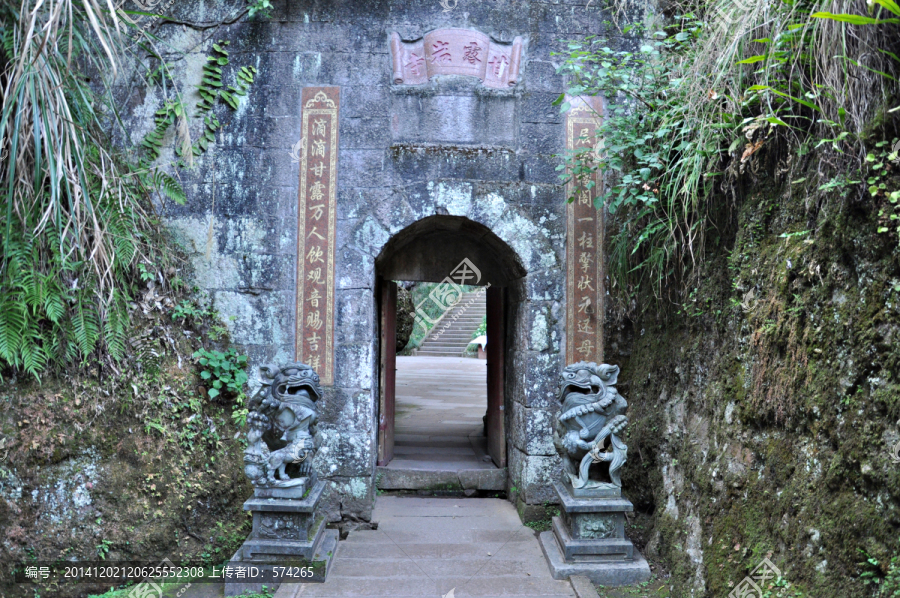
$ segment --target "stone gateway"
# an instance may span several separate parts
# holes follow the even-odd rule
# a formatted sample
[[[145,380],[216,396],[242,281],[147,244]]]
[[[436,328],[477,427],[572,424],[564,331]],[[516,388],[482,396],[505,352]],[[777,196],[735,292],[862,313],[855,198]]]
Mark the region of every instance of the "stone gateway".
[[[601,360],[603,309],[602,217],[593,208],[594,195],[571,207],[557,169],[566,150],[587,142],[591,119],[599,118],[600,103],[581,105],[577,120],[569,120],[551,103],[566,90],[552,54],[565,48],[565,40],[588,34],[606,35],[609,16],[599,7],[530,1],[467,2],[445,12],[439,2],[278,2],[272,18],[240,21],[215,33],[230,38],[232,57],[256,61],[257,80],[209,151],[197,159],[185,185],[190,197],[185,206],[165,206],[167,224],[190,254],[196,277],[230,327],[232,339],[250,354],[251,364],[304,362],[321,378],[322,395],[316,399],[318,447],[312,460],[318,480],[327,482],[318,507],[328,521],[370,518],[380,466],[392,457],[396,281],[444,282],[465,259],[480,273],[479,285],[486,287],[488,373],[487,453],[499,471],[486,487],[502,486],[525,519],[544,515],[544,504],[560,501],[554,484],[562,463],[553,442],[558,378],[566,362]],[[201,67],[212,43],[200,30],[165,28],[170,44],[190,52],[186,68]],[[286,476],[259,456],[247,468],[283,484]],[[194,8],[185,2],[183,20],[192,21]]]

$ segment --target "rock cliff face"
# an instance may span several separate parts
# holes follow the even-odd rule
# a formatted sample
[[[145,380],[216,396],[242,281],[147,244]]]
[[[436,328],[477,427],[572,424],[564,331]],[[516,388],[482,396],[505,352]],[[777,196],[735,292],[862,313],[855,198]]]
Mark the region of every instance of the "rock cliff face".
[[[646,551],[670,567],[677,596],[725,596],[766,556],[804,596],[863,597],[873,593],[859,578],[866,570],[884,577],[892,555],[898,554],[900,466],[892,457],[898,442],[900,275],[896,235],[876,234],[878,206],[859,185],[817,196],[822,167],[816,158],[810,158],[783,181],[765,175],[745,181],[732,221],[711,245],[688,301],[664,314],[651,311],[636,319],[610,322],[607,361],[622,364],[621,390],[631,405],[630,459],[623,481],[637,507],[651,514],[652,526]],[[881,567],[868,566],[861,550],[877,560]]]
[[[38,589],[12,583],[12,568],[27,562],[88,561],[203,561],[217,564],[232,554],[249,532],[250,523],[241,506],[253,491],[244,474],[242,454],[246,441],[235,422],[236,398],[223,393],[216,400],[210,399],[190,355],[200,347],[224,349],[220,323],[208,315],[174,317],[172,310],[179,299],[181,308],[190,303],[186,296],[162,293],[150,282],[133,305],[127,361],[114,365],[95,363],[81,371],[47,373],[41,380],[7,378],[0,387],[0,596],[33,596]],[[65,585],[40,594],[62,597],[109,590],[108,586],[75,588]]]

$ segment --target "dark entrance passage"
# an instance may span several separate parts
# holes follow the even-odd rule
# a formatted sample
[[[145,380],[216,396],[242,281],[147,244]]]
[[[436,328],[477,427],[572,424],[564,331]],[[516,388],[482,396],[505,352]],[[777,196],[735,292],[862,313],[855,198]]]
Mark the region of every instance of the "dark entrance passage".
[[[507,429],[505,385],[506,375],[507,318],[515,305],[508,297],[517,295],[508,288],[525,274],[512,251],[485,227],[461,217],[435,216],[418,222],[394,236],[376,261],[379,278],[381,360],[380,364],[378,418],[378,488],[387,489],[506,490]],[[396,356],[396,306],[397,288],[395,280],[439,282],[430,297],[454,307],[445,314],[443,322],[453,316],[455,324],[466,306],[472,307],[479,297],[464,293],[462,284],[483,285],[478,289],[487,326],[486,360],[441,354],[438,350],[412,357]]]

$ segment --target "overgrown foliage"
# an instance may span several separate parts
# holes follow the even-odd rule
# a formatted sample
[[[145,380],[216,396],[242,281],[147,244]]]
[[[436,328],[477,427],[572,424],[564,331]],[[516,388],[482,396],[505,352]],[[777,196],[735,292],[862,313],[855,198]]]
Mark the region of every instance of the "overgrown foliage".
[[[164,63],[161,56],[150,48],[150,58],[161,65],[152,71],[148,79],[152,82],[157,81],[163,85],[163,94],[166,95],[170,86],[174,97],[168,97],[155,115],[155,127],[142,140],[146,155],[142,164],[146,167],[160,157],[168,130],[174,125],[176,129],[175,155],[179,158],[176,163],[180,167],[193,166],[193,157],[198,157],[207,151],[221,125],[217,116],[212,110],[220,99],[233,110],[238,110],[239,98],[246,96],[257,72],[254,66],[242,66],[235,72],[234,83],[225,89],[223,68],[230,63],[227,48],[230,42],[226,40],[219,40],[211,46],[213,51],[207,58],[207,62],[202,69],[203,75],[196,91],[200,98],[195,107],[193,117],[204,121],[196,142],[191,142],[188,120],[189,115],[182,96],[172,79],[171,65]]]
[[[99,73],[105,84],[117,71],[118,20],[115,14],[101,11],[96,3],[65,0],[49,4],[33,0],[18,2],[0,2],[3,106],[0,115],[0,144],[4,158],[0,164],[2,246],[0,256],[0,365],[13,366],[36,376],[52,362],[76,363],[99,351],[117,360],[123,356],[128,317],[126,309],[139,263],[156,263],[165,259],[154,251],[157,229],[146,197],[157,189],[177,200],[184,199],[176,182],[159,170],[134,166],[110,149],[104,130],[109,121],[102,109],[111,107],[111,97],[95,92],[105,85],[90,87],[85,72]]]
[[[182,205],[187,198],[179,183],[157,163],[171,127],[175,127],[175,164],[185,167],[207,150],[221,124],[212,109],[220,99],[234,111],[252,83],[257,70],[249,65],[235,70],[232,85],[225,86],[222,67],[229,64],[226,40],[215,43],[197,90],[200,97],[196,110],[188,110],[181,87],[173,81],[172,68],[155,49],[155,36],[124,13],[93,1],[67,0],[49,4],[36,0],[0,0],[0,51],[3,106],[0,115],[0,190],[4,199],[0,211],[0,365],[37,376],[52,364],[75,364],[111,358],[110,364],[123,358],[129,318],[126,307],[148,271],[167,272],[169,261],[149,199],[154,194]],[[141,141],[142,150],[127,156],[110,148],[109,127],[120,122],[111,90],[124,55],[137,52],[148,83],[162,85],[163,105],[156,111],[154,127]],[[204,120],[199,137],[192,143],[189,122],[191,116]],[[247,10],[264,9],[266,3],[255,3]]]
[[[658,31],[628,26],[623,31],[641,46],[636,51],[615,51],[599,37],[570,42],[559,71],[569,76],[568,96],[602,95],[609,103],[596,136],[604,141],[597,147],[579,149],[567,158],[562,178],[573,181],[574,196],[593,185],[599,172],[606,186],[598,193],[597,208],[605,206],[615,220],[609,250],[610,276],[626,298],[641,288],[652,287],[657,297],[679,302],[709,239],[719,239],[740,196],[738,180],[745,170],[756,168],[754,156],[763,146],[796,148],[801,154],[814,145],[830,144],[840,165],[859,171],[858,184],[873,176],[865,155],[889,139],[900,109],[897,79],[900,63],[897,52],[900,9],[893,0],[874,0],[867,6],[861,2],[771,1],[745,5],[724,0],[695,6]],[[875,200],[893,197],[893,189],[877,189]],[[570,105],[562,95],[557,101],[565,111]],[[782,173],[792,170],[788,162],[781,164]]]
[[[271,16],[271,12],[273,8],[270,0],[248,0],[249,6],[249,17],[252,18],[257,15],[257,14],[267,18]]]

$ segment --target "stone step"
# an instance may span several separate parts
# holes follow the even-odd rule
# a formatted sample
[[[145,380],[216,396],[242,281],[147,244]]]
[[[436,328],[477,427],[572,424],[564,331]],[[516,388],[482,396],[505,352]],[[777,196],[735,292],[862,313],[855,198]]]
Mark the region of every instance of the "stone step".
[[[468,335],[470,339],[477,328],[477,326],[473,325],[472,326],[458,327],[454,326],[443,330],[444,331],[439,330],[432,332],[431,337],[441,337],[449,335]]]
[[[444,316],[444,321],[448,321],[448,318],[452,319],[455,315],[457,321],[460,320],[480,320],[485,319],[483,315],[479,316],[478,314],[471,314],[468,312],[464,312],[458,315],[457,315],[452,312],[448,312],[446,316]]]
[[[453,323],[464,322],[468,323],[472,322],[476,322],[480,323],[483,319],[483,317],[475,316],[471,316],[468,314],[464,314],[459,316],[455,316],[452,314],[446,316],[440,321],[443,323],[449,322]]]
[[[465,351],[466,346],[462,345],[442,344],[431,344],[433,345],[425,346],[421,347],[421,349],[432,351],[447,352],[460,352]]]
[[[376,472],[377,488],[383,490],[404,490],[427,489],[462,490],[470,489],[481,490],[506,490],[507,468],[497,469],[480,469],[449,471],[408,469],[396,469],[389,467],[377,467]]]
[[[452,326],[442,330],[438,330],[432,333],[432,335],[437,336],[439,334],[442,336],[450,334],[467,334],[471,336],[472,332],[473,334],[478,327],[478,326],[474,324],[470,325],[462,326]]]
[[[446,320],[437,325],[439,330],[444,328],[446,326],[448,330],[455,328],[464,328],[473,331],[479,327],[481,323],[481,320],[471,320],[457,319],[456,321]]]

